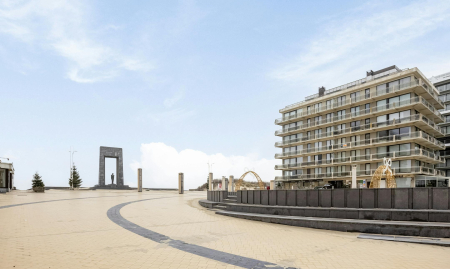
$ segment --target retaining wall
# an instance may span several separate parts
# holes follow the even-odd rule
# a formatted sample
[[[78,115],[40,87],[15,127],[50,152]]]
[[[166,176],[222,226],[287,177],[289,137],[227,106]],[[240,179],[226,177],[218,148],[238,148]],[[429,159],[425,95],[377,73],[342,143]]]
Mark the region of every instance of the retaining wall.
[[[394,189],[345,189],[323,190],[246,190],[237,192],[237,203],[286,206],[319,207],[361,208],[412,209],[427,209],[446,210],[450,209],[449,188],[398,188]],[[221,199],[220,193],[224,193],[222,196],[227,195],[227,191],[208,191],[208,200],[212,201],[221,202],[227,197]],[[209,193],[219,193],[213,195]]]

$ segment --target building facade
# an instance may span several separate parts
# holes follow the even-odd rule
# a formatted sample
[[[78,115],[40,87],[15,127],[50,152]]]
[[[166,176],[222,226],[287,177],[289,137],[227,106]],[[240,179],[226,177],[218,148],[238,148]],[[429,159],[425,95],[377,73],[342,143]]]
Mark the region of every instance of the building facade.
[[[445,158],[445,163],[437,165],[437,168],[443,170],[447,177],[450,177],[450,72],[430,78],[430,80],[438,91],[439,93],[439,97],[444,104],[444,108],[440,110],[441,113],[444,117],[444,122],[438,125],[441,126],[444,136],[439,138],[438,139],[446,145],[446,149],[440,151],[440,155]]]
[[[11,191],[14,187],[14,168],[12,163],[2,162],[0,159],[0,192],[7,192]]]
[[[392,159],[392,168],[398,187],[424,187],[433,185],[440,186],[449,185],[444,172],[435,166],[445,164],[445,159],[439,155],[439,151],[445,150],[445,144],[435,138],[444,136],[439,125],[444,122],[444,118],[438,110],[443,109],[445,104],[439,99],[437,90],[418,68],[400,70],[396,65],[380,70],[367,72],[365,78],[328,90],[321,86],[317,94],[305,98],[305,101],[290,105],[280,110],[281,118],[274,120],[282,128],[274,133],[281,139],[274,145],[282,151],[274,156],[283,162],[274,168],[282,171],[282,176],[275,178],[277,188],[292,189],[312,188],[325,185],[338,188],[351,186],[352,173],[356,173],[358,188],[369,187],[375,170],[381,165],[384,157]]]

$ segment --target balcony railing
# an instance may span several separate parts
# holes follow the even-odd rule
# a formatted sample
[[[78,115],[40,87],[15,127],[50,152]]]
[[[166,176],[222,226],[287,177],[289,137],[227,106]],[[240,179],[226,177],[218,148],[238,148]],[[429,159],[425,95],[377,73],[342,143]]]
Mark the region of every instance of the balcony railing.
[[[399,124],[411,122],[416,121],[420,121],[424,122],[432,128],[441,135],[443,135],[441,128],[436,124],[425,117],[421,114],[416,114],[411,116],[387,121],[379,122],[352,127],[344,129],[340,129],[329,132],[319,133],[316,134],[312,132],[309,136],[302,137],[294,139],[288,140],[289,141],[296,141],[294,142],[289,142],[292,143],[303,141],[308,141],[317,139],[330,137],[362,131],[366,131],[375,130],[379,128],[390,126],[394,126]],[[276,142],[279,143],[286,143],[287,141],[282,142]],[[289,130],[291,131],[285,133],[292,132],[294,130]],[[281,144],[276,144],[277,147]],[[280,134],[275,133],[279,136]]]
[[[346,149],[351,149],[360,147],[365,146],[371,146],[381,144],[388,142],[401,142],[409,139],[413,139],[417,138],[426,140],[429,142],[442,149],[445,149],[445,144],[431,136],[421,131],[417,131],[417,132],[395,135],[363,140],[353,142],[336,144],[328,146],[309,148],[301,150],[287,152],[275,154],[275,158],[291,157],[299,155],[305,155],[320,152],[332,151]]]
[[[327,117],[321,120],[314,121],[293,127],[287,128],[283,128],[282,130],[278,130],[275,134],[280,134],[287,130],[291,131],[294,130],[300,130],[332,123],[336,123],[344,120],[355,119],[363,116],[391,110],[397,109],[408,106],[421,103],[426,107],[434,114],[444,122],[444,117],[427,101],[423,98],[418,96],[410,99],[400,101],[381,106],[379,106],[342,115],[331,117]],[[277,119],[276,122],[280,120],[282,119]],[[292,116],[289,120],[293,119]]]
[[[408,157],[421,157],[443,163],[445,162],[445,158],[438,156],[432,152],[427,151],[422,149],[416,149],[412,150],[400,151],[392,152],[378,153],[374,154],[360,155],[344,157],[329,159],[320,160],[308,162],[296,163],[289,164],[275,165],[275,170],[286,169],[295,169],[302,168],[310,166],[319,166],[323,165],[327,166],[334,165],[341,165],[346,163],[371,162],[375,161],[379,161],[386,157],[387,158],[395,159],[399,158]]]
[[[369,94],[364,94],[356,98],[348,99],[343,102],[332,102],[332,104],[328,106],[324,106],[318,109],[312,109],[304,112],[298,115],[293,115],[298,118],[337,108],[346,105],[351,104],[355,104],[362,101],[372,98],[376,97],[380,97],[388,94],[405,90],[412,87],[421,86],[434,98],[436,102],[444,106],[444,103],[440,100],[438,95],[434,92],[432,87],[422,80],[414,80],[409,82],[397,85],[392,86],[383,90],[372,89]],[[280,110],[281,113],[285,112],[295,107],[300,105],[305,102],[320,97],[316,94],[309,97],[313,97],[307,100],[290,105]],[[284,121],[289,119],[277,119]],[[276,125],[280,122],[275,121]]]
[[[303,180],[333,179],[352,178],[352,172],[325,172],[327,173],[309,174],[304,174],[288,176],[281,176],[275,177],[275,180],[280,181]],[[394,176],[396,175],[409,174],[421,174],[435,176],[445,176],[445,172],[441,170],[426,167],[422,166],[416,167],[409,167],[391,168]],[[369,170],[356,170],[356,177],[364,177],[362,176],[372,177],[376,169]]]

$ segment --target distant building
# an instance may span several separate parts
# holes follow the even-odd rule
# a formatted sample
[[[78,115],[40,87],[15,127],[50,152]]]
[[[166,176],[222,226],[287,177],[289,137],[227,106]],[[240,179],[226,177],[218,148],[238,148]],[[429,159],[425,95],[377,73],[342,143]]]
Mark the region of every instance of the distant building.
[[[0,161],[0,192],[8,192],[14,188],[14,168],[12,163],[9,163]]]
[[[440,155],[445,158],[445,163],[436,165],[436,167],[444,171],[446,176],[450,178],[450,72],[430,78],[430,80],[434,85],[438,91],[440,100],[444,103],[444,108],[440,110],[441,113],[444,117],[445,121],[439,124],[443,130],[444,136],[439,138],[438,139],[444,143],[446,147],[445,150],[440,150]]]
[[[357,188],[369,188],[374,171],[382,164],[384,157],[392,159],[392,170],[395,176],[397,187],[448,187],[448,181],[445,172],[435,167],[445,165],[445,159],[438,154],[445,149],[445,144],[435,138],[444,136],[443,132],[438,124],[444,123],[444,118],[438,110],[444,109],[444,102],[439,97],[439,92],[418,68],[400,69],[395,65],[380,70],[366,72],[366,77],[332,89],[319,88],[318,93],[305,98],[305,101],[290,105],[280,110],[281,117],[274,122],[282,128],[274,133],[282,139],[274,145],[282,151],[274,156],[283,163],[274,167],[282,172],[282,176],[275,178],[276,184],[285,189],[299,189],[319,187],[327,184],[339,188],[350,185],[352,177],[352,166],[356,167]]]

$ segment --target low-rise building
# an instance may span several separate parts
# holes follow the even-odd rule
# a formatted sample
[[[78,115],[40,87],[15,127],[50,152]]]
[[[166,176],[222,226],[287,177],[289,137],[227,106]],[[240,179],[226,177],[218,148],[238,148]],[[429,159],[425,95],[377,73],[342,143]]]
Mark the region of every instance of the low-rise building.
[[[0,192],[7,192],[11,191],[14,187],[14,170],[13,163],[3,162],[0,159]]]

